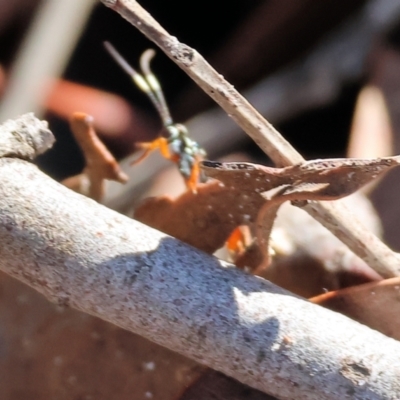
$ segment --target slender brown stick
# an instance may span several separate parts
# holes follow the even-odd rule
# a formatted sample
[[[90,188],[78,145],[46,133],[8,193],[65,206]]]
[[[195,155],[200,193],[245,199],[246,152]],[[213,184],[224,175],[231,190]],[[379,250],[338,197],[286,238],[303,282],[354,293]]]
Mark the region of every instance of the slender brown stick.
[[[281,399],[313,400],[338,399],[400,399],[400,343],[347,318],[298,298],[269,282],[247,274],[172,238],[115,212],[65,188],[42,173],[33,165],[18,158],[34,152],[40,142],[18,122],[0,128],[0,134],[19,139],[11,145],[4,140],[0,149],[7,145],[7,156],[0,159],[0,269],[31,286],[50,299],[99,317],[145,337]],[[36,123],[36,131],[49,135],[44,126]]]
[[[76,188],[79,193],[87,194],[80,190],[82,185],[82,180],[89,179],[88,197],[100,202],[104,195],[104,184],[105,180],[113,180],[124,184],[128,181],[128,177],[122,170],[120,166],[104,144],[99,138],[96,133],[93,126],[93,117],[85,113],[79,112],[75,112],[70,118],[70,127],[73,134],[84,155],[86,165],[83,174],[71,177],[61,182],[66,186],[72,189]]]
[[[176,37],[171,36],[155,19],[134,0],[101,0],[104,4],[114,10],[131,23],[157,45],[230,115],[235,122],[243,129],[278,166],[286,166],[296,164],[304,161],[303,157],[282,137],[278,131],[243,98],[225,79],[212,68],[198,52],[186,45],[179,42]],[[325,226],[371,267],[384,277],[400,276],[400,256],[392,251],[375,236],[367,231],[340,202],[333,204],[312,203],[303,208]]]

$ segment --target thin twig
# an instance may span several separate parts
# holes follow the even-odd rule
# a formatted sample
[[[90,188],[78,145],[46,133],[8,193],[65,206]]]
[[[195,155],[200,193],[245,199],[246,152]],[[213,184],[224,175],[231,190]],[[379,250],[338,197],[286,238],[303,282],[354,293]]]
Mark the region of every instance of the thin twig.
[[[104,4],[114,10],[131,23],[157,45],[230,115],[235,122],[265,151],[277,166],[286,166],[304,162],[303,158],[280,134],[271,124],[267,121],[220,75],[212,68],[198,52],[186,45],[181,43],[162,28],[158,22],[134,0],[101,0]],[[304,209],[325,226],[371,267],[384,277],[400,276],[400,257],[380,241],[377,237],[366,230],[340,202],[333,204],[309,203]]]
[[[115,159],[98,137],[93,126],[93,117],[85,113],[79,112],[75,112],[70,118],[70,125],[72,132],[84,155],[86,165],[82,174],[68,178],[62,182],[66,186],[97,201],[101,201],[104,194],[104,180],[113,180],[122,183],[127,182],[128,176],[123,172]],[[87,192],[82,189],[83,183],[88,180],[89,186]]]
[[[269,282],[247,274],[176,240],[117,213],[65,188],[42,173],[33,165],[14,156],[23,153],[15,141],[15,153],[0,159],[0,269],[28,284],[50,299],[99,317],[185,355],[254,387],[282,399],[387,399],[400,397],[400,346],[398,342],[342,316],[298,298]],[[30,134],[28,143],[21,139],[23,147],[33,148]],[[10,136],[18,134],[18,120]]]

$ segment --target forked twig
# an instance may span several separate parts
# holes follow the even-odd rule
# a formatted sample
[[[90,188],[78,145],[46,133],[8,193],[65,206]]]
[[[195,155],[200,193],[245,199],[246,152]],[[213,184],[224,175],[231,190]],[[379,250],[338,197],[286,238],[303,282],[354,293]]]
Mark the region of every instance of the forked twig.
[[[93,199],[100,202],[104,194],[104,180],[113,180],[122,183],[126,183],[129,177],[124,173],[115,159],[98,137],[93,126],[93,117],[87,114],[80,112],[75,112],[70,119],[70,126],[73,134],[84,155],[86,165],[83,174],[68,178],[62,182],[66,186],[82,194],[81,188],[82,184],[86,177],[89,181],[88,196]]]
[[[167,32],[154,18],[135,1],[131,0],[100,0],[108,7],[114,10],[131,23],[157,45],[230,115],[235,122],[243,129],[278,166],[287,166],[303,162],[303,158],[260,113],[255,110],[225,79],[212,68],[198,52],[186,45],[181,43]],[[365,229],[340,202],[322,204],[316,202],[305,205],[304,209],[325,226],[371,267],[384,277],[400,276],[400,256],[391,250],[374,235]]]

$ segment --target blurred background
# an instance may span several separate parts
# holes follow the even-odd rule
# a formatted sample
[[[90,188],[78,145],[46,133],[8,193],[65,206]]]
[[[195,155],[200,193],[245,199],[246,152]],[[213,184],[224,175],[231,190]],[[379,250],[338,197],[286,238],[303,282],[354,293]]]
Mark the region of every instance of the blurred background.
[[[355,0],[343,2],[308,0],[294,0],[289,3],[273,0],[248,2],[243,0],[230,1],[216,9],[211,1],[206,0],[196,10],[185,1],[173,0],[160,7],[159,2],[148,0],[141,4],[171,33],[203,54],[210,63],[254,104],[306,157],[344,155],[356,97],[365,82],[383,80],[383,71],[397,54],[400,7],[395,0]],[[0,60],[3,68],[1,116],[3,120],[25,111],[42,110],[59,139],[54,149],[41,160],[41,166],[58,180],[80,170],[82,162],[64,121],[73,108],[86,107],[95,99],[94,92],[85,92],[84,88],[94,88],[117,94],[125,102],[117,103],[98,100],[99,132],[119,158],[133,150],[133,143],[160,128],[158,118],[149,101],[135,87],[104,50],[102,41],[110,40],[133,65],[137,65],[140,54],[148,47],[154,47],[145,37],[117,14],[94,1],[18,0],[11,2],[1,0],[0,5]],[[159,51],[152,65],[161,82],[173,115],[177,121],[185,121],[216,106],[198,87]],[[236,134],[228,150],[249,146],[252,152],[258,151],[243,134],[238,142]],[[18,73],[24,77],[25,88],[12,96],[6,92],[15,89],[13,78]],[[229,121],[217,119],[222,125],[221,130],[234,130]],[[20,64],[24,59],[24,52],[30,55],[22,72]],[[96,105],[92,104],[90,112],[96,115]],[[49,83],[50,78],[56,78],[53,88]],[[119,104],[118,118],[113,115]],[[63,62],[53,60],[57,55]],[[70,81],[80,86],[69,86]],[[116,124],[104,122],[107,118]],[[127,123],[136,122],[136,127]]]
[[[175,37],[197,50],[267,118],[306,158],[344,157],[348,148],[350,131],[354,130],[354,112],[360,91],[367,86],[377,87],[383,96],[390,121],[392,152],[400,154],[400,2],[396,0],[290,0],[219,0],[219,8],[210,0],[195,3],[182,0],[159,1],[143,0],[141,4]],[[69,129],[68,119],[74,111],[84,111],[94,116],[96,131],[118,160],[133,154],[137,142],[153,140],[159,133],[160,121],[150,102],[132,83],[104,50],[103,41],[110,40],[132,65],[137,65],[142,52],[153,45],[138,31],[118,15],[94,0],[0,0],[0,121],[31,111],[48,120],[57,140],[55,146],[38,160],[39,167],[58,181],[78,173],[83,169],[83,156]],[[161,83],[175,121],[187,123],[193,137],[205,147],[211,159],[235,153],[242,159],[250,159],[259,163],[269,163],[268,159],[246,135],[162,52],[158,51],[152,66]],[[12,368],[5,362],[0,365],[0,383],[9,382],[7,399],[77,398],[81,399],[108,398],[85,387],[72,398],[70,389],[79,379],[72,373],[65,383],[60,373],[53,372],[65,362],[51,352],[51,360],[39,372],[39,343],[49,342],[50,327],[36,333],[36,353],[23,341],[29,339],[20,331],[13,343],[26,351]],[[400,250],[399,172],[394,171],[383,179],[372,194],[372,199],[383,221],[385,240],[395,249]],[[97,320],[86,320],[77,328],[89,334],[94,353],[104,351],[117,352],[127,343],[124,333],[106,333],[114,337],[112,349],[98,343],[104,331],[112,329],[107,326],[99,328]],[[125,193],[108,194],[105,203],[125,211],[125,203],[116,200],[132,197],[136,187],[153,178],[164,164],[141,168]],[[19,286],[3,286],[0,295],[15,298],[20,307],[32,307],[20,312],[0,309],[0,315],[9,315],[10,324],[37,310],[33,293],[18,295]],[[157,368],[149,360],[124,366],[127,377],[133,368],[141,373],[140,378]],[[161,384],[149,380],[140,393],[136,398],[152,398]],[[190,362],[173,378],[182,383],[189,372],[197,369]],[[52,306],[43,306],[39,315],[43,322],[55,317]],[[118,399],[129,398],[130,386],[124,381],[126,393],[117,384],[110,393],[121,390]],[[378,123],[374,137],[386,136],[387,127]],[[84,339],[75,348],[76,355],[89,346]],[[369,156],[383,156],[374,144]],[[366,118],[364,126],[375,126],[377,121]],[[178,384],[162,398],[167,398],[177,391]],[[28,382],[25,389],[18,389],[21,380]],[[60,338],[55,335],[53,344],[57,347]],[[369,154],[366,149],[350,154]],[[48,388],[49,373],[54,385]],[[170,383],[174,380],[167,374],[164,378]],[[136,344],[136,351],[146,344]],[[88,397],[78,396],[86,390]],[[122,373],[116,366],[115,375]]]

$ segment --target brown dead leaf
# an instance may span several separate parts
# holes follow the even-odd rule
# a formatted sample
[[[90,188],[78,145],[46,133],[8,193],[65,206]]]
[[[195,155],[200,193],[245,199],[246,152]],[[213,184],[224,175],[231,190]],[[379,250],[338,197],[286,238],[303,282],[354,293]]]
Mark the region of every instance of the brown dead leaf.
[[[279,237],[274,239],[272,247],[277,251],[273,264],[263,272],[262,276],[296,293],[309,297],[320,293],[326,288],[333,290],[349,285],[362,283],[381,278],[329,232],[302,210],[285,203],[282,212],[282,216],[278,219]],[[250,178],[245,175],[247,190],[242,190],[213,181],[199,186],[197,195],[188,192],[175,199],[166,196],[147,199],[135,212],[135,217],[142,222],[184,241],[206,252],[213,253],[225,243],[238,226],[255,226],[259,211],[265,203],[263,196],[271,196],[274,192],[259,193],[249,184]],[[247,236],[243,241],[244,253],[240,248],[234,263],[238,266],[252,271],[261,263],[263,256],[256,241],[251,242]],[[377,231],[372,209],[366,206],[364,196],[355,196],[346,198],[367,223],[370,219],[371,230]],[[280,191],[289,193],[299,187],[310,191],[324,189],[327,184],[299,185],[292,188],[288,185],[275,189],[275,195]],[[278,179],[273,177],[273,184],[279,184]],[[268,189],[270,181],[261,188]],[[286,232],[285,241],[282,236],[282,231]],[[315,249],[315,240],[320,243]]]
[[[215,252],[218,248],[222,247],[231,233],[237,226],[255,223],[258,211],[265,201],[259,194],[254,192],[246,193],[239,190],[225,187],[215,180],[207,183],[198,185],[196,194],[188,191],[176,199],[171,198],[166,196],[146,199],[135,211],[134,216],[137,220],[175,237],[199,249],[209,253]]]
[[[267,167],[250,163],[225,163],[205,161],[200,164],[206,175],[219,180],[232,189],[240,189],[246,193],[257,193],[265,199],[265,203],[258,214],[256,227],[258,244],[263,254],[263,261],[258,267],[256,272],[260,272],[270,264],[269,245],[269,240],[276,214],[281,204],[286,201],[291,201],[295,203],[312,200],[335,200],[353,193],[382,173],[400,164],[400,157],[388,157],[379,159],[331,159],[307,161],[301,164],[282,168]]]
[[[134,216],[137,220],[173,236],[206,252],[213,253],[225,243],[231,233],[240,225],[253,225],[257,220],[258,244],[263,243],[261,247],[264,257],[263,267],[269,263],[268,242],[271,229],[278,208],[284,201],[330,200],[339,198],[352,193],[386,170],[398,165],[399,159],[395,157],[369,160],[351,159],[336,159],[308,161],[302,164],[284,168],[272,168],[249,163],[223,163],[206,161],[201,163],[202,168],[208,176],[219,180],[223,183],[211,182],[199,186],[197,194],[186,193],[174,200],[168,197],[146,199],[143,204],[136,209]]]
[[[219,180],[227,186],[245,191],[254,191],[258,193],[262,193],[278,187],[285,186],[282,190],[283,194],[300,193],[306,191],[310,193],[310,200],[317,196],[319,201],[322,196],[326,200],[336,199],[351,194],[379,175],[400,164],[400,156],[373,159],[322,159],[307,161],[300,164],[283,168],[277,168],[247,163],[224,163],[208,161],[204,161],[199,164],[207,176]]]
[[[271,234],[270,250],[272,255],[271,264],[265,270],[260,270],[263,260],[263,255],[256,241],[249,246],[244,253],[239,254],[235,261],[236,266],[252,271],[258,270],[258,274],[281,287],[306,298],[320,294],[327,290],[336,290],[373,281],[378,281],[383,279],[363,261],[352,252],[332,234],[310,216],[302,210],[285,202],[280,209]],[[351,203],[356,206],[355,212],[366,222],[373,218],[363,206],[367,200],[358,195]],[[371,230],[376,232],[376,228],[371,225]]]
[[[93,127],[93,119],[90,115],[76,111],[72,116],[70,120],[70,126],[75,138],[82,150],[85,158],[86,164],[83,174],[69,178],[63,182],[67,187],[80,192],[84,192],[84,187],[88,186],[88,192],[88,196],[97,201],[102,199],[104,192],[104,179],[114,180],[125,184],[129,177],[123,172],[113,156],[107,149],[97,136]],[[85,181],[86,176],[89,183],[87,185]]]
[[[309,299],[314,303],[346,315],[353,319],[395,339],[400,340],[400,278],[391,278],[375,283],[370,283],[323,294]]]
[[[264,256],[260,249],[260,247],[257,242],[258,241],[253,240],[251,244],[246,247],[244,251],[232,257],[236,266],[247,271],[251,271],[252,273],[256,273],[259,265],[263,262]],[[270,278],[265,278],[268,279]]]

